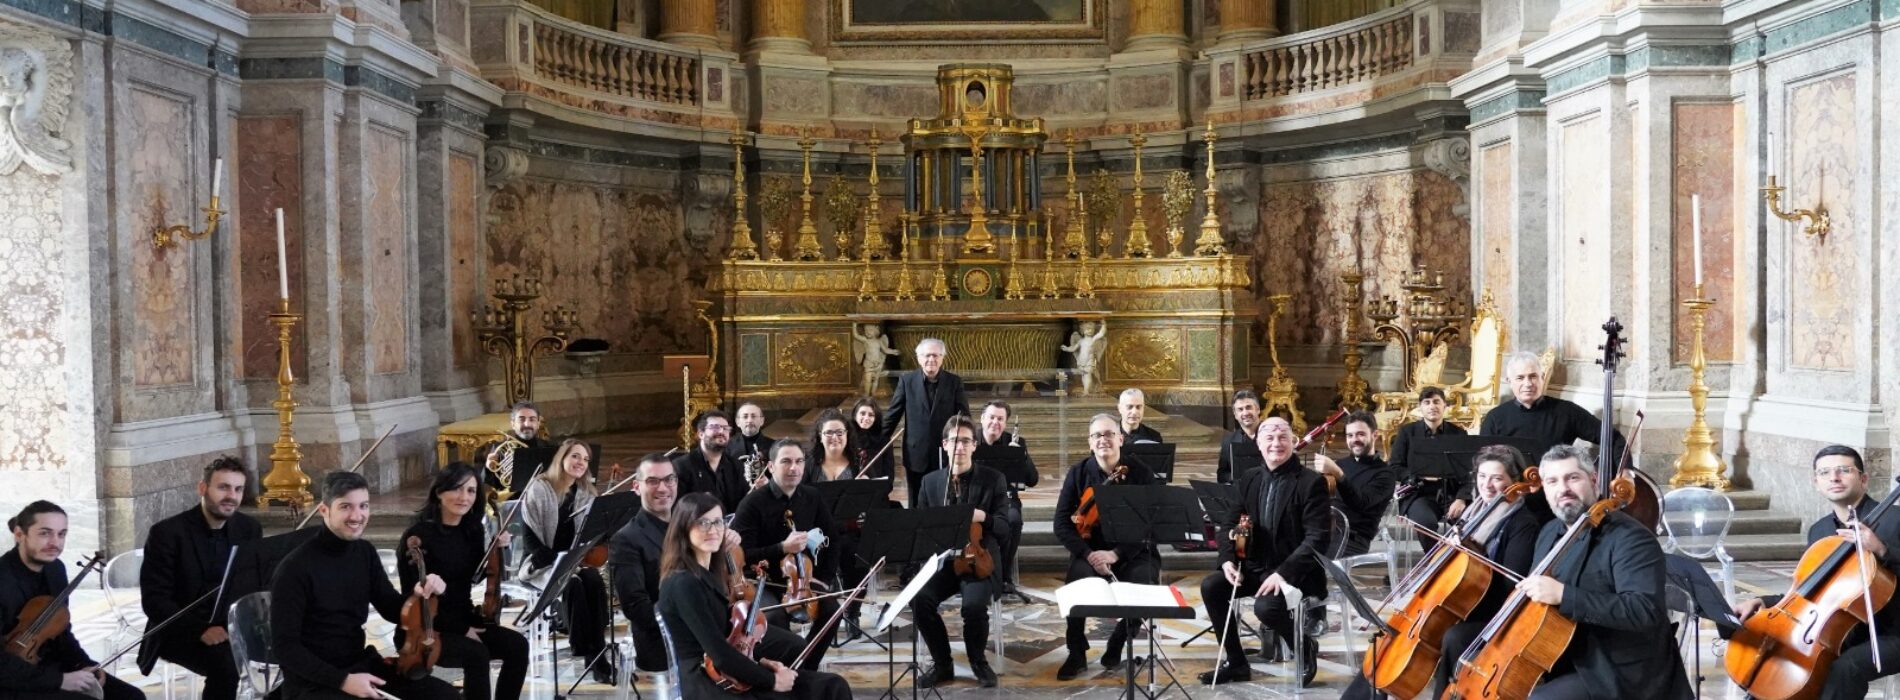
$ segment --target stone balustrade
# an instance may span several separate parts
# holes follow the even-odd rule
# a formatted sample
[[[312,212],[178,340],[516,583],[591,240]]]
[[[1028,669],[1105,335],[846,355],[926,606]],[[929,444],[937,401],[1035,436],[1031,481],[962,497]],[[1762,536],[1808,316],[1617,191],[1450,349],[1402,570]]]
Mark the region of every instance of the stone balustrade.
[[[531,56],[533,72],[544,79],[603,93],[672,105],[696,105],[700,99],[699,62],[695,55],[661,43],[597,29],[550,15],[537,15],[533,22],[534,49]]]
[[[1241,58],[1244,69],[1243,98],[1251,101],[1329,89],[1407,70],[1414,65],[1415,2],[1405,6],[1367,16],[1353,21],[1312,31],[1274,38],[1246,51]]]

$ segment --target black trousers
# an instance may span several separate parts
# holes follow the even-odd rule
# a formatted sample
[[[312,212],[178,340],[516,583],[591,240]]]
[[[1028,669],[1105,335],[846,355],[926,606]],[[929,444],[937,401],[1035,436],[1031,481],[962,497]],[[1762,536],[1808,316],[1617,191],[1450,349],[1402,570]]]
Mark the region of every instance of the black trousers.
[[[1821,700],[1857,700],[1867,697],[1873,680],[1900,672],[1900,634],[1887,633],[1886,628],[1881,627],[1882,635],[1878,638],[1883,670],[1875,671],[1873,663],[1872,650],[1864,626],[1848,636],[1840,655],[1830,667],[1826,683],[1820,696]]]
[[[1230,613],[1230,598],[1235,596],[1236,588],[1228,582],[1223,572],[1217,570],[1203,578],[1201,588],[1205,608],[1211,620],[1216,621],[1216,634],[1220,634],[1226,651],[1222,663],[1228,663],[1232,660],[1244,660],[1244,652],[1238,638],[1237,621]],[[1263,627],[1275,633],[1280,639],[1289,640],[1289,647],[1295,630],[1291,613],[1285,597],[1281,592],[1254,597],[1254,612]],[[1254,594],[1271,572],[1241,567],[1242,579],[1237,595],[1244,596]],[[1310,599],[1319,599],[1325,594],[1322,590],[1311,592],[1301,591]],[[1220,629],[1220,621],[1225,621],[1224,632]]]
[[[1477,636],[1488,621],[1472,621],[1468,620],[1453,625],[1447,629],[1442,639],[1440,647],[1442,654],[1432,682],[1429,698],[1441,698],[1456,668],[1458,658]],[[1375,692],[1364,675],[1357,675],[1341,695],[1341,700],[1370,700],[1375,697]]]
[[[1156,556],[1150,551],[1130,558],[1121,560],[1109,568],[1116,579],[1133,583],[1152,584],[1158,583],[1159,570]],[[1071,654],[1085,654],[1090,647],[1085,634],[1086,618],[1072,617],[1067,620],[1064,643]],[[1107,645],[1110,650],[1119,653],[1118,647],[1127,641],[1131,633],[1140,623],[1138,619],[1128,618],[1119,621],[1110,636]],[[1071,562],[1064,582],[1072,582],[1091,577],[1101,577],[1085,558],[1074,558]]]
[[[922,483],[928,471],[921,472],[909,470],[907,466],[905,472],[907,488],[908,507],[915,510],[918,506]]]
[[[16,691],[8,689],[0,689],[0,700],[95,700],[91,695],[60,690],[46,691]],[[107,673],[103,679],[104,700],[142,700],[147,696],[136,687]]]
[[[1443,480],[1420,480],[1411,492],[1400,502],[1398,512],[1418,524],[1427,528],[1435,529],[1443,522],[1452,502],[1457,500],[1454,491],[1456,487]]]
[[[636,669],[650,673],[667,671],[667,652],[657,622],[652,619],[640,620],[629,616],[628,621],[634,649]]]
[[[940,611],[941,603],[953,595],[960,594],[966,656],[971,664],[986,663],[986,658],[993,586],[991,578],[963,578],[951,567],[946,566],[938,571],[912,600],[911,609],[919,635],[923,638],[933,660],[941,664],[951,661],[951,649],[947,631]]]
[[[520,696],[527,668],[529,649],[528,640],[521,634],[509,628],[493,627],[482,630],[480,642],[465,635],[441,636],[443,647],[439,665],[464,670],[463,694],[466,700],[517,700]],[[495,660],[501,660],[503,664],[491,697],[490,663]]]
[[[682,697],[695,700],[706,699],[754,698],[776,700],[849,700],[852,696],[850,684],[836,674],[812,670],[798,670],[797,679],[790,693],[777,693],[768,687],[762,688],[756,687],[745,693],[732,693],[718,688],[705,673],[701,659],[680,659]],[[806,644],[798,635],[784,629],[768,625],[763,638],[755,647],[755,658],[775,660],[788,666],[792,665]]]
[[[809,629],[805,639],[806,643],[815,643],[812,653],[797,670],[801,671],[814,671],[818,669],[837,632],[837,625],[833,626],[820,637],[818,633],[825,627],[825,623],[838,609],[838,597],[819,599],[818,616],[809,623]],[[784,630],[789,630],[791,622],[789,609],[768,610],[764,615],[769,625]],[[762,593],[760,605],[764,607],[775,606],[782,602],[782,589],[774,589],[768,585],[767,590]]]
[[[605,636],[610,617],[605,585],[598,570],[580,566],[567,583],[561,598],[562,614],[568,629],[570,650],[576,656],[592,660],[605,648]]]
[[[174,637],[170,639],[158,651],[159,658],[182,667],[204,679],[203,696],[204,700],[232,700],[235,696],[239,679],[231,647],[228,642],[211,645],[204,644],[197,638]]]
[[[1012,493],[1009,503],[1009,511],[1011,526],[1008,532],[1003,534],[1003,541],[1001,545],[1002,558],[996,564],[1002,568],[1001,581],[1011,585],[1017,584],[1017,557],[1024,528],[1021,503],[1017,495]]]
[[[366,659],[344,671],[351,673],[370,673],[386,681],[381,690],[403,700],[456,700],[460,695],[450,683],[429,675],[414,681],[405,678],[390,664],[379,658],[372,660]],[[277,692],[281,700],[357,700],[339,687],[325,687],[317,685],[294,675],[287,675]]]

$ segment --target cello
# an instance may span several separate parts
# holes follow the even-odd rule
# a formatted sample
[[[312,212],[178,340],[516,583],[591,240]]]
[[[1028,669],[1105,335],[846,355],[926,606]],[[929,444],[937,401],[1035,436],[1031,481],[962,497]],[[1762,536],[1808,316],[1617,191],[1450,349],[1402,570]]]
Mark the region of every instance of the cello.
[[[400,614],[400,626],[404,634],[404,641],[399,651],[396,664],[398,670],[406,679],[417,680],[429,675],[439,661],[441,646],[434,622],[438,602],[433,596],[421,597],[412,593],[402,606]],[[407,555],[417,571],[418,581],[426,581],[428,574],[420,538],[412,535],[406,542]]]
[[[101,568],[104,562],[102,552],[95,552],[90,558],[84,561],[63,590],[55,595],[40,595],[27,600],[18,614],[17,623],[6,638],[5,648],[8,653],[31,664],[38,664],[42,646],[48,641],[58,637],[70,629],[70,612],[67,604],[72,594],[90,571]]]

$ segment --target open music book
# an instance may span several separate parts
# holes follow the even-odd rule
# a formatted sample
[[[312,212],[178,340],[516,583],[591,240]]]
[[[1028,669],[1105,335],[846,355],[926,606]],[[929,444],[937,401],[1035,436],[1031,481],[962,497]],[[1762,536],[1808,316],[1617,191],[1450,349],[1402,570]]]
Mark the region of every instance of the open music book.
[[[1090,577],[1060,587],[1055,592],[1061,616],[1068,617],[1072,608],[1079,606],[1100,606],[1163,608],[1188,607],[1188,603],[1182,593],[1172,585],[1153,585],[1124,582],[1111,582],[1105,579]]]

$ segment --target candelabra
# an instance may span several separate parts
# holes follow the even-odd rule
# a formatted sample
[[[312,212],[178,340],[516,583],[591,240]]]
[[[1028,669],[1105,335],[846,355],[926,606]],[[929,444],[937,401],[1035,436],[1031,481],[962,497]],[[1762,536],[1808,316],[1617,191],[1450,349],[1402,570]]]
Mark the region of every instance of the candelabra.
[[[730,232],[727,258],[731,260],[757,260],[760,256],[756,248],[757,244],[752,238],[752,232],[746,217],[746,187],[743,150],[747,137],[736,125],[728,141],[734,146],[733,201],[734,210]]]
[[[802,189],[800,197],[801,212],[797,239],[794,246],[794,259],[802,261],[814,261],[822,259],[822,246],[817,236],[817,231],[812,215],[813,204],[811,166],[811,150],[816,141],[808,135],[797,142],[802,152]]]
[[[1217,136],[1210,117],[1203,139],[1206,143],[1207,152],[1206,165],[1205,211],[1195,246],[1195,254],[1203,256],[1212,256],[1225,254],[1226,250],[1222,241],[1221,229],[1216,209],[1217,192],[1215,183],[1214,146]]]
[[[1420,268],[1408,274],[1401,287],[1409,296],[1403,303],[1388,296],[1367,304],[1367,314],[1376,322],[1373,329],[1374,337],[1382,341],[1399,340],[1402,348],[1404,385],[1409,390],[1416,390],[1414,371],[1417,360],[1430,354],[1436,345],[1450,342],[1462,333],[1457,322],[1468,319],[1458,307],[1444,296],[1443,274]]]
[[[1276,408],[1283,410],[1292,417],[1291,421],[1296,431],[1303,432],[1307,429],[1304,419],[1298,408],[1298,386],[1281,363],[1277,351],[1277,322],[1291,298],[1290,294],[1272,294],[1266,298],[1270,306],[1268,322],[1269,355],[1272,365],[1262,398],[1261,415],[1266,415]]]
[[[864,255],[862,259],[861,280],[858,296],[858,301],[871,301],[875,299],[877,290],[875,282],[875,272],[872,266],[872,261],[870,255]]]
[[[543,325],[548,335],[530,337],[525,313],[545,290],[542,282],[534,277],[524,278],[517,274],[512,279],[496,280],[493,295],[501,304],[485,304],[482,311],[471,314],[475,331],[486,352],[502,359],[508,405],[532,399],[532,383],[534,363],[537,357],[563,352],[566,348],[568,334],[577,329],[574,312],[559,305],[543,314]]]
[[[1151,256],[1151,246],[1148,236],[1144,202],[1144,180],[1142,158],[1142,151],[1147,139],[1144,134],[1138,132],[1130,139],[1134,150],[1133,199],[1133,214],[1124,249],[1124,257],[1133,258],[1147,258]]]
[[[987,208],[984,204],[982,173],[982,132],[973,127],[965,130],[970,140],[971,168],[971,187],[970,222],[964,238],[962,253],[972,255],[987,255],[996,251],[993,236],[988,227]]]
[[[1363,275],[1356,273],[1348,273],[1341,276],[1344,287],[1341,299],[1344,312],[1342,340],[1345,348],[1343,360],[1345,372],[1339,382],[1340,406],[1344,408],[1364,409],[1370,405],[1369,386],[1359,373],[1362,363],[1357,309],[1361,308],[1363,293],[1362,289]]]
[[[1831,230],[1831,217],[1825,206],[1818,203],[1811,209],[1798,209],[1791,211],[1781,210],[1780,202],[1786,188],[1778,184],[1776,176],[1771,173],[1768,177],[1768,184],[1761,190],[1770,212],[1778,218],[1786,221],[1795,222],[1804,220],[1808,222],[1803,229],[1805,235],[1825,237]]]
[[[291,367],[291,329],[301,320],[301,315],[291,312],[289,299],[280,299],[277,311],[269,314],[270,322],[278,328],[278,395],[271,405],[278,413],[279,433],[269,457],[272,467],[262,481],[264,491],[259,497],[259,506],[267,508],[271,502],[283,502],[301,514],[313,498],[308,489],[311,480],[301,467],[302,452],[293,432],[294,410],[299,404],[294,400],[292,389],[294,378]]]
[[[1714,449],[1715,443],[1705,417],[1709,389],[1704,380],[1706,364],[1704,342],[1707,313],[1715,301],[1704,296],[1703,285],[1696,284],[1693,298],[1682,301],[1692,318],[1693,337],[1690,364],[1692,379],[1689,389],[1693,410],[1693,420],[1684,437],[1684,453],[1675,461],[1675,474],[1671,480],[1671,488],[1695,485],[1705,486],[1725,492],[1731,486],[1729,480],[1723,476],[1726,466]]]
[[[205,219],[205,228],[201,231],[194,231],[190,225],[184,224],[168,226],[161,226],[153,231],[152,237],[154,248],[163,249],[177,245],[180,240],[196,240],[205,238],[215,234],[219,227],[219,223],[225,211],[221,210],[219,193],[222,183],[222,158],[216,161],[213,170],[213,182],[208,204],[202,209]]]
[[[1063,141],[1067,151],[1067,171],[1066,178],[1069,208],[1062,246],[1064,256],[1073,259],[1085,257],[1087,253],[1086,223],[1087,213],[1082,192],[1078,188],[1074,161],[1076,140],[1072,128],[1065,135]]]
[[[881,198],[879,194],[878,151],[881,143],[876,130],[872,129],[867,145],[869,152],[869,171],[867,201],[865,206],[862,254],[868,260],[881,260],[890,256],[881,226]]]

